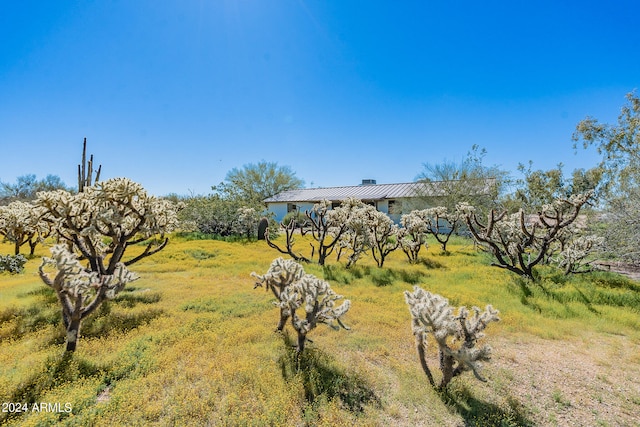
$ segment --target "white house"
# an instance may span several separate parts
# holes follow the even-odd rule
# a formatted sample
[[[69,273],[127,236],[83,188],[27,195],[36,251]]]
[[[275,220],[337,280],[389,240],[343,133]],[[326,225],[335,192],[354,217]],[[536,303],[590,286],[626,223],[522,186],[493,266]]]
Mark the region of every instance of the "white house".
[[[389,184],[376,184],[376,180],[363,180],[361,185],[319,188],[308,188],[285,191],[263,200],[267,206],[268,211],[274,214],[276,221],[280,222],[288,212],[311,210],[314,204],[324,200],[332,202],[333,207],[337,207],[343,201],[349,198],[355,198],[372,205],[378,210],[387,214],[397,222],[401,214],[417,208],[425,208],[433,203],[427,203],[426,197],[434,197],[443,196],[445,189],[441,182],[420,182]]]

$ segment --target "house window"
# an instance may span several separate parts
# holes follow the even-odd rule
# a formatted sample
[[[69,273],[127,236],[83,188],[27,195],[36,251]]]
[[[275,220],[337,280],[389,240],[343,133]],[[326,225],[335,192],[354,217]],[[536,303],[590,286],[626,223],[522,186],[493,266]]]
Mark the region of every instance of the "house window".
[[[388,213],[391,214],[401,214],[402,212],[402,208],[401,203],[397,203],[397,201],[395,200],[388,200]]]
[[[291,203],[287,203],[287,212],[297,211],[297,208],[296,204]]]
[[[331,204],[331,208],[334,209],[340,206],[341,204],[341,202],[339,201],[333,201]]]

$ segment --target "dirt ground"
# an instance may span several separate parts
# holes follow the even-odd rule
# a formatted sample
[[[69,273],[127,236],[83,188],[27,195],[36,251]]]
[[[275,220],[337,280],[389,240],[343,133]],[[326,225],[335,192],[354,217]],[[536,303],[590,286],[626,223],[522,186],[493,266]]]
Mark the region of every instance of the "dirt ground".
[[[598,334],[591,337],[569,341],[534,339],[527,337],[526,341],[498,343],[494,338],[495,358],[490,363],[499,383],[493,387],[507,387],[510,395],[522,405],[528,417],[535,425],[548,426],[640,426],[640,344],[633,344],[624,336]]]
[[[594,263],[597,269],[606,271],[610,271],[618,273],[627,276],[633,280],[640,281],[640,266],[634,264],[619,262],[609,262],[602,261]]]

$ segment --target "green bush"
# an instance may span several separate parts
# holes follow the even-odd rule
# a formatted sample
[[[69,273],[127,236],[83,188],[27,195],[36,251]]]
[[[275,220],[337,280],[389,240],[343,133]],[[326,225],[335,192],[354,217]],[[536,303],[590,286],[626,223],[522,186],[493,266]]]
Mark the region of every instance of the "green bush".
[[[24,266],[28,260],[21,254],[17,255],[0,255],[0,273],[6,271],[12,274],[20,273],[24,271]]]
[[[303,227],[307,225],[308,219],[304,213],[299,211],[291,211],[286,214],[281,222],[286,226],[290,225],[291,221],[296,220],[296,227],[302,226]]]
[[[234,223],[237,218],[237,212],[240,204],[224,200],[217,196],[195,196],[183,201],[185,205],[184,209],[179,213],[179,219],[184,223],[189,223],[195,226],[195,231],[205,234],[222,236],[226,237],[234,234]]]

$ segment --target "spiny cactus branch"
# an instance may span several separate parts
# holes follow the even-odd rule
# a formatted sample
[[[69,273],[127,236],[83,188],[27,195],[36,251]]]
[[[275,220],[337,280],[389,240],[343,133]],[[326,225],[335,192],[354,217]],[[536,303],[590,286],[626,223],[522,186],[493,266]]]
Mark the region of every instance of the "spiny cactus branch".
[[[481,362],[489,360],[491,353],[490,347],[475,348],[477,342],[483,335],[483,331],[490,322],[499,320],[497,310],[488,305],[483,313],[478,307],[473,307],[474,314],[470,319],[467,307],[460,307],[457,316],[453,316],[453,308],[449,304],[447,299],[439,295],[430,293],[414,285],[414,292],[405,291],[405,299],[412,317],[412,327],[416,342],[416,346],[421,366],[431,385],[435,387],[435,382],[427,361],[426,351],[428,336],[432,335],[439,348],[439,359],[442,379],[438,387],[445,388],[453,378],[468,370],[472,371],[478,380],[487,381],[480,373]]]
[[[294,252],[293,250],[293,246],[295,242],[293,235],[296,229],[295,221],[292,221],[287,225],[281,222],[280,227],[284,230],[286,238],[286,250],[279,247],[276,243],[271,240],[270,236],[269,227],[266,227],[264,235],[265,240],[270,247],[279,251],[280,253],[287,254],[297,261],[310,262],[310,260],[302,255]]]

